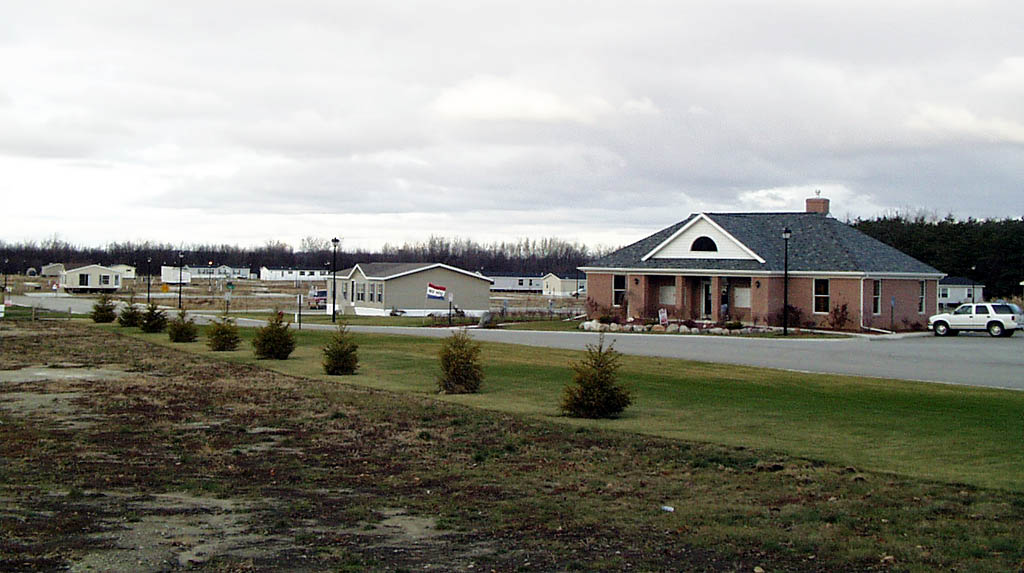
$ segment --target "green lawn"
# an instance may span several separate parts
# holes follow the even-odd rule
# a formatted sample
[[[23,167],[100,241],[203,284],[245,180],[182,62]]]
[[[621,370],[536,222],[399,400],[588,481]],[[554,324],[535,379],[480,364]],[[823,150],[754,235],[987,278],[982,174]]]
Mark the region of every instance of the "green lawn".
[[[562,388],[572,375],[567,363],[581,358],[582,352],[488,343],[483,344],[485,382],[479,395],[443,396],[436,394],[438,340],[406,336],[357,334],[361,367],[358,375],[334,380],[391,391],[428,396],[481,408],[537,417],[574,425],[774,451],[852,467],[1024,492],[1024,392],[792,372],[644,357],[625,356],[621,379],[634,392],[635,402],[620,419],[600,421],[580,420],[559,417],[557,405]],[[316,331],[297,331],[298,348],[288,361],[259,361],[259,365],[287,373],[322,379],[319,350],[329,333]],[[253,330],[241,329],[246,341],[239,351],[218,354],[232,361],[255,363],[249,343]],[[174,346],[207,354],[203,342]],[[140,335],[167,345],[167,335]],[[138,334],[138,330],[107,327]]]

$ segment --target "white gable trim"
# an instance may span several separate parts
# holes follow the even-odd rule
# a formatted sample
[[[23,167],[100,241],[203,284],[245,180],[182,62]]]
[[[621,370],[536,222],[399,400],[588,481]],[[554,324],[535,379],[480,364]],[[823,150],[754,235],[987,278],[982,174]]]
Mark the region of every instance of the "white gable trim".
[[[766,261],[756,253],[737,239],[704,213],[700,213],[688,223],[684,225],[669,237],[641,258],[641,261],[646,261],[656,256],[656,254],[672,243],[679,237],[696,224],[701,221],[705,222],[724,236],[742,251],[758,262],[764,264]],[[712,256],[701,258],[717,258]]]

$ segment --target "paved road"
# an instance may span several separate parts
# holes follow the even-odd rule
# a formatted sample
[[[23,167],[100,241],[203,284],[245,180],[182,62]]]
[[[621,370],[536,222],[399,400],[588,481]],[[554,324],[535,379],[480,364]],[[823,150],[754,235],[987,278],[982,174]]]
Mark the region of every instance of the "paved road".
[[[957,337],[939,338],[930,336],[895,339],[874,338],[824,339],[770,339],[715,336],[657,335],[633,334],[606,335],[619,351],[633,355],[655,356],[811,372],[844,374],[1024,390],[1024,332],[1010,338],[992,338],[985,334],[963,334]],[[597,334],[578,332],[537,332],[488,329],[470,331],[477,340],[569,349],[581,349],[597,340]],[[449,329],[349,326],[355,332],[441,337],[449,336]],[[68,298],[47,298],[56,310],[66,311],[69,305]],[[332,329],[330,325],[304,324],[304,329]],[[261,321],[239,319],[240,325],[259,325]],[[85,313],[91,309],[91,303],[81,299]],[[43,298],[26,297],[37,303]]]

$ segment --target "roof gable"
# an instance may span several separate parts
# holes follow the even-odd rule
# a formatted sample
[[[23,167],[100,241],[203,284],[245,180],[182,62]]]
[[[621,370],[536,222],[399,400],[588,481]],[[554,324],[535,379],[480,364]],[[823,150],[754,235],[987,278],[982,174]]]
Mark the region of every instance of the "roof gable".
[[[762,263],[766,262],[752,250],[723,228],[706,214],[700,213],[641,258],[642,262],[651,259],[715,259],[752,260]],[[716,250],[694,250],[697,241],[703,237],[706,244],[709,239]]]

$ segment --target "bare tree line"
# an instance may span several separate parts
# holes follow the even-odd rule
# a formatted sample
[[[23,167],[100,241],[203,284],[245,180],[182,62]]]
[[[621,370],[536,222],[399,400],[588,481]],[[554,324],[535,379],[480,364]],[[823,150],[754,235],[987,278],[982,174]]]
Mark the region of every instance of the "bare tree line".
[[[286,243],[276,240],[268,240],[261,246],[247,248],[228,244],[206,244],[176,245],[146,241],[140,242],[112,242],[102,247],[75,245],[54,236],[39,242],[6,243],[0,239],[0,256],[8,260],[6,272],[23,274],[29,268],[39,269],[45,264],[59,262],[69,267],[93,263],[105,265],[123,263],[135,265],[141,274],[148,269],[157,274],[161,265],[178,265],[180,252],[183,264],[197,266],[212,264],[248,268],[256,272],[261,266],[273,268],[330,268],[334,246],[329,238],[309,236],[302,239],[298,251]],[[611,251],[607,248],[592,249],[582,244],[553,237],[481,244],[470,239],[432,236],[423,242],[407,243],[400,246],[387,244],[375,251],[362,249],[348,250],[340,243],[337,254],[338,269],[344,269],[358,263],[375,262],[438,262],[470,270],[496,274],[541,274],[552,272],[568,276],[574,276],[577,267]]]

